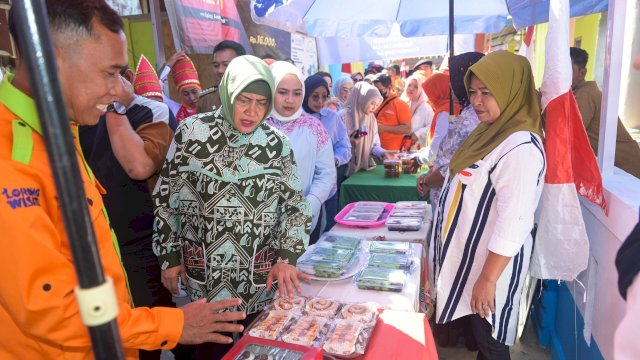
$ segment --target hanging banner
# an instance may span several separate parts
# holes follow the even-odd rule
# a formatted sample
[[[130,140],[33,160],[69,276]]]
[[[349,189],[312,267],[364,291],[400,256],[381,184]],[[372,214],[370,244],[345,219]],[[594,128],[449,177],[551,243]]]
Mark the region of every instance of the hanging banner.
[[[291,58],[295,64],[300,70],[305,78],[314,74],[318,71],[317,51],[315,38],[294,32],[291,36]]]
[[[165,3],[173,32],[178,35],[176,47],[181,49],[188,53],[205,54],[210,54],[217,43],[223,40],[232,40],[240,43],[249,50],[249,42],[239,15],[235,0],[165,0]]]
[[[261,58],[271,58],[277,60],[282,60],[291,58],[291,50],[292,34],[288,32],[268,26],[259,24],[253,21],[251,14],[251,0],[236,0],[237,8],[243,25],[254,55]]]

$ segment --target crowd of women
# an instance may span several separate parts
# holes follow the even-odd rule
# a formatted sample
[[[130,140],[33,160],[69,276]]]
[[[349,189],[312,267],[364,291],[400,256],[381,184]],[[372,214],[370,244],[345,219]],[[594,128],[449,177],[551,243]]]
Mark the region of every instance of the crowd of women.
[[[246,300],[240,308],[250,316],[260,311],[272,296],[273,281],[278,280],[281,295],[291,294],[305,276],[295,269],[296,258],[317,238],[337,210],[337,189],[341,180],[361,170],[370,170],[383,159],[395,155],[381,146],[375,112],[384,99],[380,91],[366,81],[354,81],[348,76],[337,79],[331,87],[322,73],[304,79],[299,70],[289,62],[277,61],[270,65],[252,56],[240,56],[230,63],[220,85],[222,107],[214,112],[196,115],[185,120],[178,128],[154,193],[156,209],[155,251],[174,282],[184,272],[189,293],[194,300],[206,296],[210,301],[232,296]],[[435,218],[429,243],[429,266],[436,304],[436,324],[462,323],[485,359],[509,358],[508,345],[514,344],[518,305],[532,247],[533,216],[541,192],[545,170],[540,111],[529,64],[525,58],[501,51],[488,54],[466,53],[451,58],[448,72],[425,76],[418,71],[407,79],[401,98],[410,107],[413,143],[424,147],[417,157],[431,165],[432,170],[419,177],[416,186],[422,196],[429,191]],[[453,89],[454,103],[450,103],[449,88]]]

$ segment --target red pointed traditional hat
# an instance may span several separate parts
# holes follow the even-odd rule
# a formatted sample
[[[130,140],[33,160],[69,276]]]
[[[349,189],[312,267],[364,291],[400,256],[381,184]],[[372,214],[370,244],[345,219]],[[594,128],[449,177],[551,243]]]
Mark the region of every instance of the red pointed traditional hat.
[[[174,82],[178,90],[178,91],[182,91],[185,87],[192,86],[196,86],[200,91],[201,89],[197,71],[192,61],[188,56],[184,55],[178,59],[174,65],[172,70],[174,78]]]
[[[155,70],[147,58],[143,55],[141,55],[136,69],[134,83],[134,92],[138,95],[162,102],[163,101],[162,90],[159,78]]]

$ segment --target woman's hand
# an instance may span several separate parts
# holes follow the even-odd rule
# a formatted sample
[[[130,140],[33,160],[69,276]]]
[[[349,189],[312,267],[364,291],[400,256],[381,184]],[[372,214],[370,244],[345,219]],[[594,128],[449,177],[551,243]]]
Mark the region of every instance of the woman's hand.
[[[418,177],[416,184],[417,190],[420,196],[423,198],[425,197],[430,188],[428,185],[427,180],[428,176],[432,174],[429,172],[427,173],[422,175]]]
[[[268,275],[266,285],[266,290],[270,292],[274,281],[278,281],[278,288],[280,297],[284,297],[288,295],[289,298],[293,298],[294,294],[293,288],[299,293],[301,292],[301,288],[298,279],[301,279],[306,281],[311,280],[309,276],[299,271],[295,266],[284,263],[277,263],[272,268]]]
[[[185,53],[183,50],[179,50],[174,54],[167,60],[166,64],[168,67],[173,68],[173,67],[179,58],[185,55]]]
[[[494,306],[496,287],[496,283],[485,276],[481,275],[477,280],[472,290],[471,309],[473,313],[475,313],[484,318],[489,316],[496,311]]]

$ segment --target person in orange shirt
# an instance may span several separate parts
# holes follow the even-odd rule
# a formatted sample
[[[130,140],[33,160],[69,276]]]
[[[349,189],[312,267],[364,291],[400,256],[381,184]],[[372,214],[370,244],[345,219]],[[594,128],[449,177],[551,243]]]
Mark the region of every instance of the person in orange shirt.
[[[0,244],[0,359],[93,359],[89,331],[82,321],[74,294],[77,280],[49,163],[26,66],[18,57],[15,76],[7,76],[0,85],[0,225],[2,232]],[[240,298],[207,303],[203,299],[180,308],[133,308],[128,294],[126,277],[117,251],[117,240],[113,237],[100,194],[100,188],[79,149],[77,127],[96,123],[114,97],[115,86],[119,80],[119,70],[127,66],[127,49],[122,20],[103,0],[47,0],[46,4],[61,85],[78,155],[86,198],[105,275],[112,279],[118,304],[117,323],[127,359],[138,358],[138,349],[170,349],[178,343],[193,344],[207,342],[230,343],[232,339],[220,333],[242,331],[242,326],[230,322],[245,319],[245,314],[240,312],[219,312],[240,304]],[[13,16],[10,12],[10,30],[19,45]]]
[[[411,132],[411,111],[408,105],[398,97],[392,89],[392,82],[390,77],[385,74],[379,74],[373,82],[373,84],[380,92],[384,100],[375,113],[377,121],[380,137],[381,147],[388,150],[399,150],[402,142],[403,136]]]

